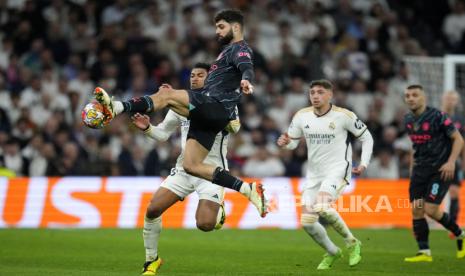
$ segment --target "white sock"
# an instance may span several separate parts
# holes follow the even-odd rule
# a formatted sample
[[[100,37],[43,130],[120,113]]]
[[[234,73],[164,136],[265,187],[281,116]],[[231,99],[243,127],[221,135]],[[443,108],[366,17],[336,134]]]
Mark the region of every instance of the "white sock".
[[[327,234],[326,229],[318,222],[316,222],[311,224],[305,225],[303,225],[304,230],[313,238],[313,240],[329,253],[330,255],[334,255],[338,252],[338,248],[329,238]]]
[[[153,261],[157,258],[158,254],[158,242],[160,233],[162,228],[162,224],[161,217],[158,217],[154,219],[150,219],[145,216],[144,222],[143,235],[145,251],[146,251],[146,261]]]
[[[429,249],[423,249],[418,251],[421,253],[423,253],[429,256],[431,256],[431,250]]]
[[[249,183],[245,182],[243,182],[239,191],[242,194],[247,197],[250,197],[251,190],[250,185]]]
[[[319,214],[321,215],[336,231],[337,232],[343,237],[347,245],[353,244],[353,243],[357,241],[357,240],[353,235],[349,229],[347,225],[340,215],[334,208],[331,208]]]
[[[116,116],[117,115],[123,112],[124,108],[123,103],[120,101],[113,101],[113,105]]]

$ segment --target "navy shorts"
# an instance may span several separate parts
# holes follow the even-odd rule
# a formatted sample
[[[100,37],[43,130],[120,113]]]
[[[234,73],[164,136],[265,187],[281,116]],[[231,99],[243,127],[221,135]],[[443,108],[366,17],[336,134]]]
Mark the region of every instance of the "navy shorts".
[[[189,115],[190,125],[187,137],[187,139],[194,139],[200,143],[204,147],[209,151],[212,147],[218,133],[222,131],[228,124],[230,120],[229,114],[221,103],[217,101],[213,98],[202,93],[202,91],[198,91],[188,90],[189,100]]]
[[[451,181],[445,181],[441,179],[441,175],[438,169],[426,168],[414,168],[410,180],[409,195],[410,193],[410,201],[418,199],[423,199],[427,202],[436,204],[440,204],[448,191]]]

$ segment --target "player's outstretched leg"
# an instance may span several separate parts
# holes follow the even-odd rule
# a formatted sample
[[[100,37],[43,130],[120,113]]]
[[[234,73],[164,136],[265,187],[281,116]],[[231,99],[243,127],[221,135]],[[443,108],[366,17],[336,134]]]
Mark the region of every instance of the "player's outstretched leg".
[[[107,123],[113,119],[117,115],[124,112],[133,112],[148,113],[168,107],[175,112],[186,117],[189,115],[189,111],[188,107],[189,103],[189,97],[186,90],[177,90],[169,89],[165,86],[162,86],[155,94],[134,98],[130,100],[122,102],[113,100],[103,88],[99,87],[95,88],[94,93],[94,97],[99,103],[103,105],[107,116]]]
[[[329,238],[327,234],[326,230],[318,221],[318,215],[315,213],[307,213],[304,209],[301,217],[301,221],[303,228],[316,243],[326,250],[327,254],[324,255],[322,262],[318,265],[317,270],[323,270],[330,269],[335,261],[342,256],[342,252]]]
[[[154,107],[153,102],[150,96],[144,96],[137,98],[132,99],[126,102],[116,101],[111,97],[109,95],[104,89],[100,87],[96,87],[94,90],[94,98],[104,107],[104,111],[106,116],[106,123],[108,123],[112,120],[119,114],[123,112],[140,112],[144,113],[147,112],[152,111]]]
[[[317,204],[313,205],[313,209],[333,227],[345,240],[346,246],[349,251],[349,265],[354,266],[358,264],[362,260],[361,251],[361,242],[355,238],[345,222],[340,215],[331,205],[329,200],[330,196],[326,194],[320,194],[317,198]]]

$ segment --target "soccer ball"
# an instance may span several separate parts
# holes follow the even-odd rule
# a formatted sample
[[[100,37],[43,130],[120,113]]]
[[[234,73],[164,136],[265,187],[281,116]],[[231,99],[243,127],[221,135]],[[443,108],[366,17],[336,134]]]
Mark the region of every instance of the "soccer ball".
[[[86,105],[82,110],[81,117],[83,122],[87,127],[95,129],[99,129],[104,127],[106,125],[105,120],[105,115],[103,106],[100,103],[96,102],[91,102]]]

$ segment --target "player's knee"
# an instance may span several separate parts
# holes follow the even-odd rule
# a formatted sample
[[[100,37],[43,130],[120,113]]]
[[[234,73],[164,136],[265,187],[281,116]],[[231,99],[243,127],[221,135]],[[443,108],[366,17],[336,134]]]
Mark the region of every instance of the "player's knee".
[[[202,231],[207,232],[212,231],[214,229],[216,222],[212,221],[204,220],[197,220],[196,223],[197,228]]]
[[[439,206],[434,204],[426,204],[424,209],[424,213],[430,217],[435,218],[436,218],[437,214],[439,210]]]
[[[412,211],[412,215],[414,219],[420,219],[424,217],[425,211],[423,207],[421,206],[413,206]]]
[[[155,103],[160,106],[165,106],[167,105],[170,98],[170,93],[164,90],[159,90],[158,92],[152,95],[151,96],[151,97],[154,102]]]
[[[312,206],[313,210],[319,215],[325,218],[328,214],[332,207],[330,203],[317,203]]]
[[[316,214],[302,214],[301,217],[301,223],[303,227],[312,227],[318,220],[319,216]]]
[[[151,204],[147,207],[146,213],[146,217],[150,219],[153,219],[161,216],[163,212],[162,209],[155,205]]]
[[[197,166],[194,162],[190,161],[184,160],[183,165],[183,167],[186,172],[187,173],[196,176],[198,175],[197,170]]]
[[[191,174],[192,174],[192,173],[194,169],[194,165],[193,167],[192,163],[184,161],[183,165],[183,169],[184,169],[186,173]]]
[[[425,210],[423,205],[424,205],[423,201],[420,201],[416,200],[411,204],[413,204],[412,209],[412,215],[414,219],[420,219],[424,217],[425,215]]]

